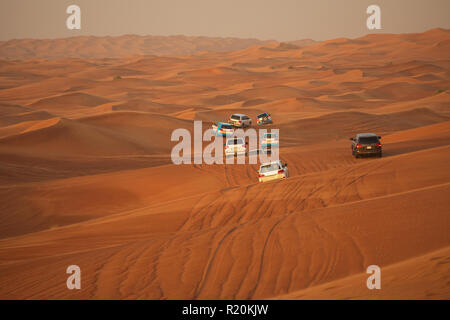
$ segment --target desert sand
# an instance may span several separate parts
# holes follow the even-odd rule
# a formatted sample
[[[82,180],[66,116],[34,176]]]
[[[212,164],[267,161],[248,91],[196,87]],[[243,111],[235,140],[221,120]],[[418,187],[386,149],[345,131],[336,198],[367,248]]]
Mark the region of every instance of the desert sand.
[[[352,39],[282,43],[236,42],[237,48],[218,40],[195,45],[176,37],[161,41],[175,44],[176,50],[143,51],[141,37],[71,39],[78,42],[77,57],[70,57],[67,40],[18,40],[0,44],[0,298],[7,299],[450,299],[450,30],[435,29],[419,34],[381,34]],[[203,120],[205,129],[214,121],[225,121],[237,111],[253,117],[264,111],[271,113],[275,123],[267,127],[280,129],[280,158],[289,164],[291,178],[258,184],[257,165],[174,165],[170,160],[172,130],[182,127],[192,131],[194,120]],[[349,138],[359,132],[374,132],[382,136],[383,158],[354,159],[351,154]],[[66,267],[77,264],[82,269],[81,290],[66,289]],[[366,286],[368,265],[381,266],[381,290],[369,290]],[[120,43],[106,52],[104,43]]]

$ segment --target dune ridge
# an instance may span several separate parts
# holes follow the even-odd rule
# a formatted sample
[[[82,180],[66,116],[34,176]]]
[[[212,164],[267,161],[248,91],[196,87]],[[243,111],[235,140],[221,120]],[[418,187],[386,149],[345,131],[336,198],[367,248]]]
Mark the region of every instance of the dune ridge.
[[[0,42],[0,56],[6,59],[57,59],[70,57],[73,58],[115,58],[124,56],[141,55],[158,55],[162,56],[173,55],[188,55],[208,51],[219,52],[237,50],[256,45],[260,45],[273,43],[275,41],[263,41],[255,39],[227,38],[201,37],[190,37],[181,35],[169,36],[156,36],[148,35],[144,36],[134,35],[123,35],[111,37],[84,36],[56,39],[17,39]],[[309,43],[312,41],[307,41],[304,43]]]

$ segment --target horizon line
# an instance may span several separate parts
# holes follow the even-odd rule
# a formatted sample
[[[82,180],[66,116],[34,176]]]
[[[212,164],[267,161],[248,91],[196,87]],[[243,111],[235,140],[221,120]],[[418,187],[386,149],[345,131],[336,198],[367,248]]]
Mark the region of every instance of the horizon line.
[[[368,35],[384,35],[388,34],[392,35],[415,34],[419,34],[429,32],[435,30],[440,30],[448,32],[450,29],[439,27],[428,29],[422,32],[410,32],[394,33],[375,31],[377,32],[369,32],[363,35],[356,37],[345,37],[345,36],[326,39],[324,40],[318,40],[311,38],[299,38],[290,40],[286,40],[282,41],[275,39],[263,39],[252,37],[219,36],[192,35],[180,34],[161,35],[149,34],[145,34],[127,33],[116,35],[97,35],[93,34],[85,35],[76,35],[65,37],[57,37],[19,38],[13,38],[6,40],[0,40],[0,42],[20,41],[27,40],[45,41],[52,40],[59,40],[88,37],[101,38],[116,38],[129,36],[142,37],[155,37],[166,38],[175,37],[196,38],[219,39],[254,40],[264,42],[272,42],[285,43],[297,41],[308,40],[319,42],[327,41],[337,39],[356,39],[364,37]]]

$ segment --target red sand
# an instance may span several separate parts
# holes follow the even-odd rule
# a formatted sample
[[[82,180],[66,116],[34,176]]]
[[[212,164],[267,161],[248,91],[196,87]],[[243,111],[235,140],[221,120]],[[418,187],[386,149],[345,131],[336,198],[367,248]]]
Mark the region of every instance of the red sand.
[[[35,298],[100,299],[118,298],[163,299],[450,299],[450,93],[450,31],[436,28],[422,34],[396,35],[370,35],[356,40],[340,39],[316,43],[310,41],[287,44],[270,43],[237,51],[203,53],[191,56],[165,57],[139,56],[140,37],[132,46],[136,51],[123,51],[126,38],[120,39],[111,59],[95,59],[103,56],[102,39],[74,39],[91,58],[53,60],[0,61],[2,72],[0,79],[0,297],[11,299]],[[258,184],[255,165],[172,165],[170,158],[172,129],[185,128],[192,130],[194,120],[205,120],[204,128],[214,121],[225,121],[232,112],[242,112],[254,117],[263,110],[271,113],[281,136],[281,160],[289,162],[290,179]],[[353,159],[348,138],[358,132],[375,132],[383,137],[384,158]],[[74,263],[82,268],[82,290],[67,290],[65,269]],[[365,269],[374,263],[382,269],[382,290],[367,290]],[[55,40],[55,54],[66,53],[63,40]],[[16,53],[37,43],[24,40],[14,49]],[[215,51],[222,51],[219,42],[206,44]],[[179,38],[169,38],[166,42],[184,46]],[[0,49],[13,44],[1,43]]]

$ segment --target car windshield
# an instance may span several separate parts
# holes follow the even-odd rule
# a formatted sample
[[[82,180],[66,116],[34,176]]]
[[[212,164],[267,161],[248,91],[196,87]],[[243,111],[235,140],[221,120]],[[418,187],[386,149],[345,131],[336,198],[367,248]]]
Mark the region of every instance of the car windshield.
[[[260,173],[265,173],[273,171],[279,170],[279,164],[275,163],[274,163],[266,165],[260,167]]]
[[[236,120],[240,120],[240,116],[236,115],[232,115],[231,118],[232,119]]]
[[[358,139],[358,143],[363,144],[374,144],[379,142],[378,138],[375,136],[371,136],[369,137],[361,137]]]
[[[228,140],[227,143],[229,145],[233,145],[244,144],[242,139],[230,139],[232,140]]]
[[[267,117],[267,113],[264,113],[257,116],[259,118]]]
[[[228,124],[224,124],[223,123],[222,128],[227,129],[232,129],[232,126]]]

